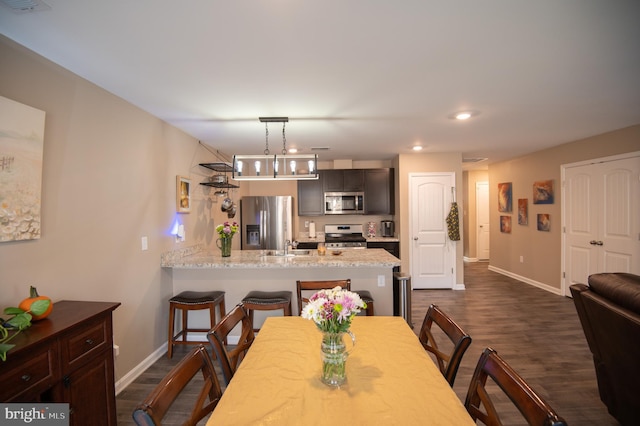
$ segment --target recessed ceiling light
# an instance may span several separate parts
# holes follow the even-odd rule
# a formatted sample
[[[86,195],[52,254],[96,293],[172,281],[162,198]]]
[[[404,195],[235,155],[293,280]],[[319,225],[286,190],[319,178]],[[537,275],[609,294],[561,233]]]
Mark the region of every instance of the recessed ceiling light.
[[[464,111],[460,111],[450,114],[449,117],[451,119],[459,120],[463,121],[476,116],[480,114],[480,111],[466,110]]]
[[[421,151],[423,148],[422,146],[416,145],[417,146],[413,146],[412,149],[417,152],[417,151]]]
[[[298,152],[297,148],[291,148],[287,151],[292,154],[294,153],[297,153]]]

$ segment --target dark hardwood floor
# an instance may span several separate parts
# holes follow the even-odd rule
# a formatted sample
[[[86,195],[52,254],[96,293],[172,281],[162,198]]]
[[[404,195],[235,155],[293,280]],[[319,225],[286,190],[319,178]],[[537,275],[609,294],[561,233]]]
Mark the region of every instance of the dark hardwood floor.
[[[599,398],[592,358],[571,299],[553,294],[488,270],[488,262],[465,263],[465,291],[437,290],[413,290],[412,295],[412,316],[414,331],[418,332],[429,305],[433,303],[438,305],[472,336],[473,342],[463,358],[453,389],[464,403],[468,384],[480,354],[485,347],[492,346],[571,426],[594,425],[618,425]],[[118,425],[133,425],[131,414],[134,408],[189,349],[178,348],[171,362],[164,356],[117,396]],[[495,398],[497,407],[506,425],[525,424],[506,397],[493,388],[490,392]],[[163,424],[179,424],[179,411],[185,410],[189,399],[188,395],[173,406],[177,412]]]

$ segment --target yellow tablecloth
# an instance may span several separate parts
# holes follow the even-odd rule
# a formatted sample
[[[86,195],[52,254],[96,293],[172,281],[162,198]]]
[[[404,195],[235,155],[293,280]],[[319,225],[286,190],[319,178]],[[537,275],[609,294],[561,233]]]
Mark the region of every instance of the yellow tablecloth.
[[[379,425],[470,425],[474,424],[460,401],[418,341],[417,337],[401,317],[355,317],[350,330],[356,335],[356,344],[347,361],[347,383],[339,389],[330,388],[320,381],[321,360],[320,350],[321,334],[312,321],[296,317],[272,317],[268,318],[208,422],[206,426],[221,425]]]

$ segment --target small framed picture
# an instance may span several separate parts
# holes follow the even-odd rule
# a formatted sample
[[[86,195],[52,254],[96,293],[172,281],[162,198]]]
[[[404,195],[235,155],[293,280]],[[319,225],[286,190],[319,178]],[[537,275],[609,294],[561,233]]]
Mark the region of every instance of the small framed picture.
[[[537,230],[540,231],[549,232],[550,230],[550,215],[548,214],[537,214]]]
[[[498,212],[512,212],[512,182],[506,183],[498,183]]]
[[[553,180],[545,180],[543,181],[538,181],[534,182],[533,187],[533,204],[554,204],[554,197]]]
[[[527,225],[528,223],[528,199],[518,199],[518,224],[521,225]]]
[[[186,177],[181,176],[177,176],[176,181],[176,193],[177,213],[189,213],[191,208],[190,185],[190,179]]]
[[[505,233],[511,233],[511,227],[512,229],[511,222],[511,216],[500,216],[500,232]]]

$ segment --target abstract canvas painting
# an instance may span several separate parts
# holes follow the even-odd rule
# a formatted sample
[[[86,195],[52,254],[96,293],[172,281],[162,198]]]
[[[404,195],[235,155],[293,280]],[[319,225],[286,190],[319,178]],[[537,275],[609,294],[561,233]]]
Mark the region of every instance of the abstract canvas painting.
[[[554,199],[553,180],[546,180],[544,181],[540,181],[534,182],[533,187],[533,204],[554,204]]]
[[[528,199],[518,199],[518,224],[521,225],[528,225]]]
[[[39,239],[41,235],[41,202],[43,151],[45,112],[0,96],[0,242]]]
[[[512,212],[512,183],[498,183],[498,208],[499,212]]]
[[[511,233],[511,216],[500,216],[500,231],[503,233]]]
[[[538,214],[537,217],[537,229],[540,231],[550,232],[550,215],[548,214]]]

